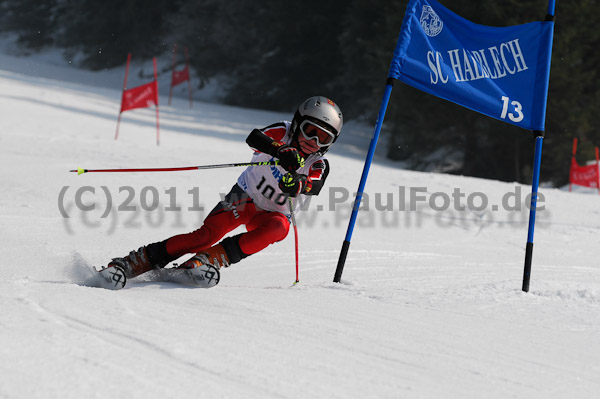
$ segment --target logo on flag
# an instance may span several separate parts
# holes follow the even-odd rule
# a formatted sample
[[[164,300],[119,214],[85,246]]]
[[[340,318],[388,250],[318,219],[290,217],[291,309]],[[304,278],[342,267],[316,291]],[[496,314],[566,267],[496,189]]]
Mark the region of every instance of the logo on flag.
[[[420,23],[426,35],[430,37],[434,37],[441,33],[443,27],[443,23],[433,9],[433,8],[427,5],[423,5],[422,12],[420,19]]]

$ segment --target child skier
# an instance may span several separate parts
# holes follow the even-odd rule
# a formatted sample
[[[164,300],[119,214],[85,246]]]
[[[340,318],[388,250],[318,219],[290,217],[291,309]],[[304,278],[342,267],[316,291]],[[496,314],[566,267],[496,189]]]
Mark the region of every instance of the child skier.
[[[259,129],[254,129],[246,139],[246,143],[255,150],[252,162],[279,161],[279,165],[263,166],[249,166],[239,177],[237,182],[223,200],[213,209],[199,229],[187,234],[176,235],[163,241],[144,246],[122,258],[115,258],[108,264],[108,268],[117,266],[123,269],[126,277],[131,278],[154,269],[163,268],[172,261],[186,254],[197,253],[180,267],[187,269],[209,264],[217,268],[226,267],[262,250],[271,244],[283,240],[289,232],[289,217],[288,198],[300,195],[318,195],[329,173],[329,163],[323,156],[339,136],[343,123],[342,113],[337,105],[329,99],[321,96],[316,96],[305,100],[295,112],[292,122],[284,121]],[[244,224],[248,232],[220,240],[228,233]]]

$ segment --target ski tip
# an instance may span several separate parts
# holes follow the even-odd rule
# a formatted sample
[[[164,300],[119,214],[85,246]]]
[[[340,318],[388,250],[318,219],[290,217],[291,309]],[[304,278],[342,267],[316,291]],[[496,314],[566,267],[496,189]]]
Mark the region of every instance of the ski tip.
[[[102,269],[98,272],[100,276],[100,287],[113,290],[118,290],[122,288],[126,285],[127,278],[124,271],[121,267],[117,266],[113,266]]]

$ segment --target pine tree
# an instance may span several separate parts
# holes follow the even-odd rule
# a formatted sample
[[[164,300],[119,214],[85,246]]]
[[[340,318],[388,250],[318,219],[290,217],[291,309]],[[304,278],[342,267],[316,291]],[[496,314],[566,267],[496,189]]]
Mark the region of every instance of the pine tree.
[[[83,64],[92,69],[110,68],[122,64],[126,58],[128,52],[132,52],[134,57],[147,58],[168,50],[161,39],[168,34],[165,23],[165,16],[176,9],[178,2],[173,3],[166,0],[157,0],[149,3],[142,0],[107,0],[100,2],[93,0],[72,0],[61,15],[60,20],[62,28],[58,41],[61,46],[75,52],[80,51],[84,56]]]
[[[48,0],[44,1],[28,0],[5,0],[0,4],[1,22],[0,26],[3,31],[8,31],[15,32],[18,37],[18,43],[24,47],[35,51],[43,48],[53,43],[56,26],[57,9],[55,1]]]

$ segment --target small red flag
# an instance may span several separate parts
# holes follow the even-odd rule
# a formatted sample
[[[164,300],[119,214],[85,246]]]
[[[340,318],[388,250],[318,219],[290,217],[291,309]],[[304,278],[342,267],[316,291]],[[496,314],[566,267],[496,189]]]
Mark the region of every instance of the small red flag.
[[[175,86],[188,80],[189,80],[189,70],[187,65],[183,70],[178,71],[173,69],[171,86]]]
[[[154,105],[158,106],[158,85],[156,79],[155,81],[130,89],[123,91],[122,100],[121,112],[138,108],[145,108]]]
[[[578,165],[576,161],[573,158],[570,171],[570,183],[582,186],[594,188],[598,188],[599,176],[598,164],[583,166]]]

